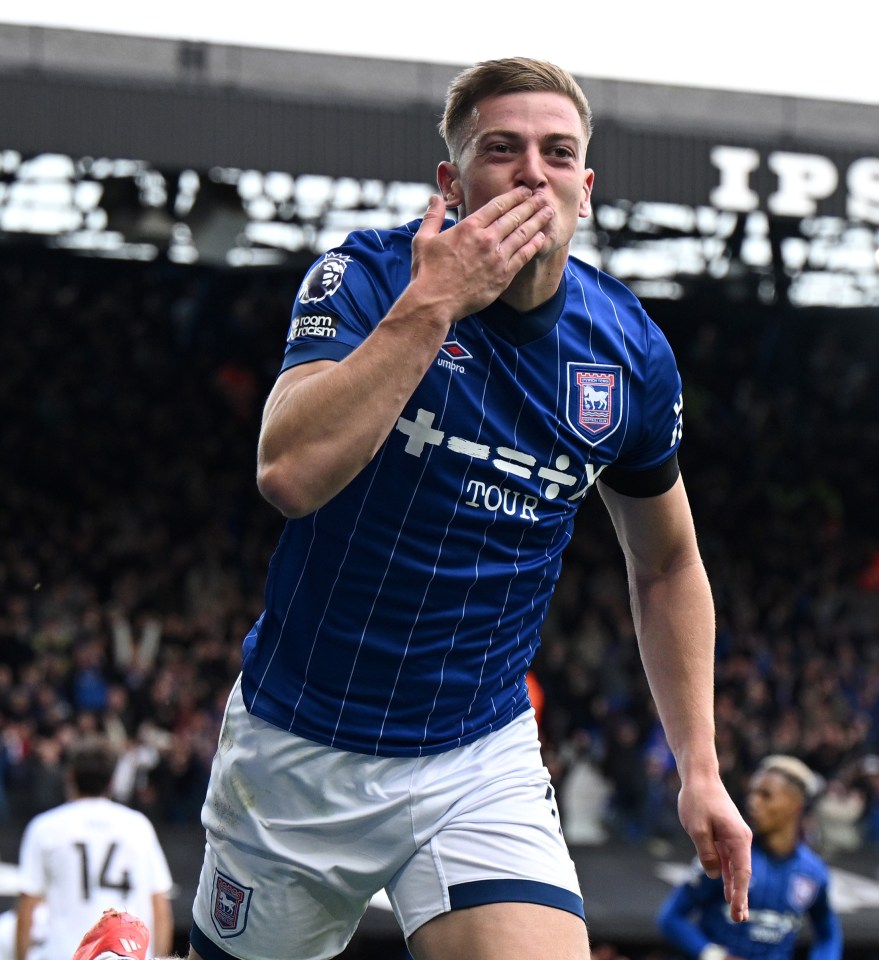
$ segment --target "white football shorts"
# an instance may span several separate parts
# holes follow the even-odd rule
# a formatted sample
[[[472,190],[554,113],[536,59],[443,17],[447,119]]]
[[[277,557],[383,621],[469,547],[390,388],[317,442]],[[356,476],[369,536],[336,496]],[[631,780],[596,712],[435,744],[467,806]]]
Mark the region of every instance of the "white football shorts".
[[[206,851],[193,911],[192,947],[206,960],[245,958],[249,960],[323,960],[338,955],[350,940],[373,895],[384,889],[406,937],[431,918],[447,911],[496,902],[528,902],[553,906],[583,917],[583,904],[575,869],[562,835],[554,791],[541,756],[533,711],[475,742],[444,753],[417,758],[378,758],[327,747],[298,737],[248,714],[237,683],[229,698],[202,817],[207,836]]]

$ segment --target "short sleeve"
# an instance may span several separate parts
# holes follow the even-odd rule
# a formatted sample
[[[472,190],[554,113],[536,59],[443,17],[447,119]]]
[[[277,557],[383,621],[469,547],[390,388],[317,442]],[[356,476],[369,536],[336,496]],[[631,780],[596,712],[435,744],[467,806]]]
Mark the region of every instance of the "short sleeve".
[[[328,252],[313,264],[298,289],[287,334],[282,370],[302,363],[320,359],[341,360],[363,342],[390,309],[399,290],[408,281],[409,267],[402,259],[390,234],[371,231],[351,234],[342,246]]]
[[[640,374],[632,388],[636,393],[634,407],[639,412],[636,429],[631,431],[615,462],[604,471],[601,477],[602,482],[621,493],[632,496],[653,496],[663,493],[673,485],[679,474],[677,455],[683,432],[683,406],[682,383],[673,352],[665,336],[655,323],[644,313],[643,361],[640,366]]]

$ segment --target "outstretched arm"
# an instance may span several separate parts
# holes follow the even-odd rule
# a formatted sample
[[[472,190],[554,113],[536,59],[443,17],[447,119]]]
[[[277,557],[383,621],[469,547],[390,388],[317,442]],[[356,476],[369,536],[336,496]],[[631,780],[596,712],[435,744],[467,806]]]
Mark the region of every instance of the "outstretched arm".
[[[841,960],[843,953],[843,947],[844,941],[842,928],[837,915],[830,904],[828,887],[824,886],[809,911],[812,927],[812,943],[808,954],[809,960]]]
[[[599,483],[601,495],[609,511],[626,558],[633,617],[644,667],[682,781],[678,809],[682,825],[693,840],[700,862],[709,877],[723,876],[725,893],[734,921],[747,920],[751,833],[721,782],[714,738],[714,609],[710,588],[698,548],[683,480],[679,477],[672,488],[660,496],[645,498],[626,497]]]
[[[41,897],[25,894],[20,894],[17,904],[16,913],[17,920],[16,925],[15,954],[16,960],[26,960],[27,954],[32,941],[32,934],[34,915],[36,908],[42,900]]]
[[[710,892],[713,881],[701,880],[680,885],[669,895],[660,908],[657,917],[657,926],[666,939],[689,958],[700,960],[706,948],[711,946],[711,942],[696,921]],[[727,958],[726,951],[718,946],[717,951],[719,957]]]
[[[490,304],[504,291],[521,268],[533,258],[543,245],[542,229],[553,215],[545,200],[522,186],[499,196],[451,228],[442,231],[445,208],[439,196],[434,196],[413,242],[411,281],[368,338],[341,362],[317,361],[287,371],[279,377],[265,405],[258,451],[258,486],[265,497],[287,516],[302,516],[314,511],[342,489],[370,461],[395,424],[403,408],[434,359],[454,322]]]
[[[164,957],[170,955],[173,945],[174,924],[172,907],[171,902],[167,893],[154,893],[152,897],[153,917],[153,934],[155,939],[151,946],[151,956]]]

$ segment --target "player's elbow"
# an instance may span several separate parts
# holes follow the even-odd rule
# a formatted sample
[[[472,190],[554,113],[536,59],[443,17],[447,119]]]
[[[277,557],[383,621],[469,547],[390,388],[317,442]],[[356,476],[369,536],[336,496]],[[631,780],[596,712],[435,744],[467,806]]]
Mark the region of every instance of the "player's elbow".
[[[346,449],[344,458],[338,455],[339,446],[331,442],[319,443],[303,443],[275,453],[270,451],[268,444],[260,445],[257,469],[257,486],[262,496],[285,516],[292,519],[300,518],[315,512],[344,489],[368,463],[376,450],[368,450],[359,457],[356,451]]]
[[[308,485],[295,472],[288,469],[280,462],[260,462],[257,467],[257,487],[263,498],[288,518],[293,519],[303,517],[313,512],[322,504],[309,494]]]

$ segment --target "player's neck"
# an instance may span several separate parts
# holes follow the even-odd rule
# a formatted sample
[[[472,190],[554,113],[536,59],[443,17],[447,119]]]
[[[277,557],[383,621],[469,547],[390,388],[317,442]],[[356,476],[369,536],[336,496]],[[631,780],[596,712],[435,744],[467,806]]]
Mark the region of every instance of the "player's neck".
[[[799,828],[795,826],[789,829],[777,830],[760,837],[761,846],[774,856],[782,858],[790,855],[796,848],[799,838]]]
[[[567,259],[567,253],[565,250],[562,255],[546,259],[537,258],[529,263],[519,272],[499,299],[517,311],[523,313],[533,309],[548,301],[556,293],[562,280]]]

